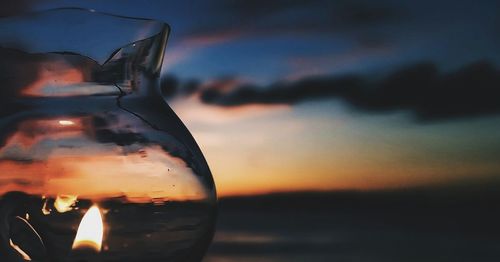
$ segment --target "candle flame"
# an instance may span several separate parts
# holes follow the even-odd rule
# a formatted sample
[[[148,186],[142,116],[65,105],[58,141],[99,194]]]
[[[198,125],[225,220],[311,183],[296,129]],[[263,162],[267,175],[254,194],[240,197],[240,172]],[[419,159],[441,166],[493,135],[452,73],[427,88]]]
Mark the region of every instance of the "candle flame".
[[[88,248],[93,249],[98,252],[101,250],[103,235],[103,222],[100,210],[95,204],[87,212],[84,216],[81,221],[72,247],[73,249],[84,248]]]

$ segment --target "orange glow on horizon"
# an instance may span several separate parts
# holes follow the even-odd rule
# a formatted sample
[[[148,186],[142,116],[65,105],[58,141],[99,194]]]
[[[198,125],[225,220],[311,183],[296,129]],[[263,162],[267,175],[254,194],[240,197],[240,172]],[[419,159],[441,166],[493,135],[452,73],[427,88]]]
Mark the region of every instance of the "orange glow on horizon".
[[[183,159],[171,155],[158,145],[144,146],[140,150],[135,149],[131,152],[124,152],[122,148],[113,144],[94,142],[93,137],[93,130],[90,125],[91,117],[72,117],[29,120],[20,123],[17,131],[8,137],[4,146],[0,150],[0,154],[8,155],[12,152],[20,152],[11,159],[7,158],[0,160],[0,169],[4,183],[0,183],[0,192],[19,191],[55,199],[54,206],[57,211],[61,213],[71,210],[77,198],[94,200],[118,197],[125,197],[129,202],[163,204],[171,200],[199,200],[207,198],[207,193],[202,181],[193,172]],[[85,144],[84,149],[79,145]]]
[[[162,200],[166,201],[171,200],[198,200],[206,197],[203,185],[192,173],[191,169],[185,166],[183,161],[167,154],[160,148],[148,148],[143,151],[149,156],[145,158],[139,153],[124,155],[115,155],[104,152],[99,154],[78,156],[52,156],[45,162],[20,163],[13,161],[0,161],[0,168],[5,174],[3,178],[13,182],[0,185],[0,192],[19,191],[56,198],[55,203],[57,211],[62,212],[68,211],[76,200],[76,194],[82,199],[98,199],[125,196],[128,201],[142,203]]]

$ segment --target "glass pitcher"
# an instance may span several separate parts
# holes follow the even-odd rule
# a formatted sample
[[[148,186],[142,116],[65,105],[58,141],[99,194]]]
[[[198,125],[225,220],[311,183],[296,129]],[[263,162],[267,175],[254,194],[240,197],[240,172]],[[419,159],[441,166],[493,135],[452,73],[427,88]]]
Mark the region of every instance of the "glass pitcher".
[[[163,99],[159,78],[169,27],[163,22],[112,15],[76,8],[64,8],[0,19],[0,257],[2,261],[200,261],[213,237],[216,209],[216,192],[209,168],[199,148],[187,129]]]

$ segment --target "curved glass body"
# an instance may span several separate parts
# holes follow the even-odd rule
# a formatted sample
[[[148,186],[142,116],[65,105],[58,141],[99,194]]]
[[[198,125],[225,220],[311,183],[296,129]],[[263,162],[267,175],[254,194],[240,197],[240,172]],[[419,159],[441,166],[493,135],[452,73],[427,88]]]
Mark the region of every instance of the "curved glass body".
[[[34,14],[0,19],[0,256],[2,261],[200,261],[212,238],[216,213],[216,193],[210,171],[202,154],[189,132],[162,98],[158,79],[169,29],[167,25],[156,21],[115,16],[79,9],[57,9]]]

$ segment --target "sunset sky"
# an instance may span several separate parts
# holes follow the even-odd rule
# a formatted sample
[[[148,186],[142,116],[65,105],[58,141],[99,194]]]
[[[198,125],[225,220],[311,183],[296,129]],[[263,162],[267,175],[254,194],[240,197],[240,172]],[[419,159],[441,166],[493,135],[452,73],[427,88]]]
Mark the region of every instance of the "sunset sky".
[[[170,105],[188,127],[202,149],[212,171],[220,196],[261,193],[279,191],[317,190],[384,189],[432,185],[451,185],[465,183],[486,183],[500,180],[500,103],[497,96],[500,85],[500,3],[496,1],[480,1],[473,4],[460,1],[334,1],[226,1],[96,1],[51,0],[35,2],[21,1],[9,11],[46,9],[67,6],[83,7],[126,16],[153,18],[167,22],[172,28],[163,64],[162,83],[170,92],[167,98]]]

